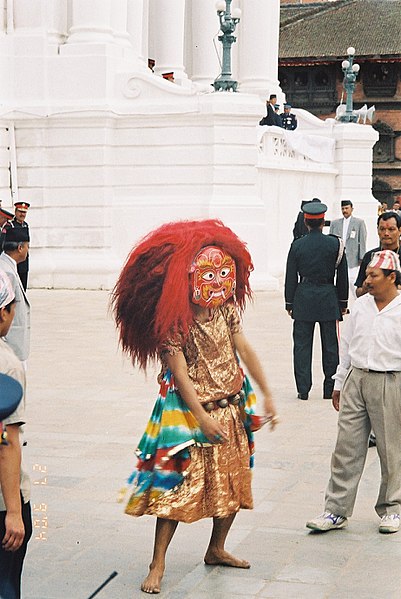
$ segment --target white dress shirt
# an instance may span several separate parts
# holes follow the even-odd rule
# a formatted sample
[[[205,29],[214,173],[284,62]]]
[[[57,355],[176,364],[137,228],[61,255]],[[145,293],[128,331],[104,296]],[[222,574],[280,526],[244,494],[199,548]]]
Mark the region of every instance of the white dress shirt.
[[[351,218],[352,217],[345,218],[344,216],[343,221],[343,227],[342,238],[345,244],[345,242],[346,242],[348,230]]]
[[[341,333],[340,350],[340,361],[336,374],[332,377],[335,381],[334,390],[341,390],[345,377],[351,365],[357,368],[379,371],[401,371],[401,294],[394,298],[386,307],[379,311],[372,295],[366,294],[356,300],[353,306]]]

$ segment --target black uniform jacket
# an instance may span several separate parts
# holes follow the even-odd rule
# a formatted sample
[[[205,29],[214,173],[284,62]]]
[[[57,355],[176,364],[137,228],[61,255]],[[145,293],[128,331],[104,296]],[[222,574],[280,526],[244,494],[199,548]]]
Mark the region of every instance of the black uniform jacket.
[[[304,214],[301,210],[297,217],[297,219],[294,225],[293,231],[293,235],[294,239],[298,239],[308,234],[310,232],[309,231],[304,221]]]
[[[325,235],[319,230],[311,230],[309,234],[293,242],[288,255],[285,282],[285,294],[286,310],[292,310],[292,318],[296,320],[318,322],[323,321],[342,320],[341,309],[347,309],[348,291],[348,273],[346,257],[344,253],[337,269],[335,267],[341,240],[337,237],[332,235]]]
[[[29,255],[27,255],[27,257],[24,261],[17,264],[17,270],[20,275],[29,271]],[[15,218],[11,220],[13,221],[12,222],[15,227],[21,227],[28,228],[29,231],[29,226],[27,222],[19,223]]]
[[[297,127],[297,120],[295,114],[281,113],[280,116],[282,123],[282,127],[287,130],[295,130]]]
[[[281,119],[279,115],[275,113],[275,111],[273,107],[269,102],[267,105],[267,112],[266,116],[261,119],[259,123],[260,126],[266,125],[270,126],[275,125],[281,127],[282,127],[282,123]]]

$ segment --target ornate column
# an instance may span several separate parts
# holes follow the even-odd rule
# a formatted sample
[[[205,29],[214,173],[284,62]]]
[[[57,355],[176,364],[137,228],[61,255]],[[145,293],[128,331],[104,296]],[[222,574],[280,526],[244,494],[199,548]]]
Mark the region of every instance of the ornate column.
[[[121,0],[117,3],[113,3],[111,13],[111,25],[114,35],[115,42],[119,45],[125,48],[130,48],[131,44],[130,37],[128,31],[128,0]]]
[[[220,42],[216,39],[217,53],[213,41],[219,29],[219,22],[215,8],[216,0],[193,0],[192,5],[191,24],[192,22],[192,72],[191,77],[192,81],[202,86],[211,90],[211,85],[216,77],[219,73],[220,69],[217,52],[220,52]]]
[[[67,42],[67,45],[80,44],[89,44],[93,43],[102,44],[107,44],[114,43],[114,38],[111,23],[112,4],[115,11],[120,2],[116,0],[101,0],[97,0],[95,10],[93,0],[72,0],[72,21]]]
[[[175,82],[180,84],[185,83],[188,79],[184,69],[184,33],[185,11],[185,0],[150,0],[150,27],[151,45],[153,49],[153,57],[156,61],[155,70],[156,75],[172,71],[174,75]]]
[[[46,0],[47,28],[48,39],[49,43],[58,44],[62,43],[65,41],[67,34],[67,4],[62,0]]]
[[[260,94],[264,99],[271,93],[282,93],[278,82],[278,54],[279,32],[280,0],[242,0],[241,4],[242,14],[238,36],[239,52],[239,87],[241,91]]]
[[[7,9],[6,0],[0,0],[0,35],[5,33],[6,32],[7,24]]]
[[[127,28],[134,62],[141,70],[147,68],[148,50],[148,35],[147,31],[148,25],[148,0],[129,0],[128,4],[127,23]]]
[[[35,2],[28,0],[14,0],[10,3],[7,3],[9,12],[11,9],[13,12],[14,30],[21,29],[28,30],[36,33],[45,26],[45,21],[44,17],[45,13],[45,5],[42,0]]]
[[[64,0],[39,0],[35,3],[30,0],[1,0],[0,5],[1,14],[4,14],[4,6],[7,6],[7,29],[9,33],[12,31],[16,34],[26,38],[30,36],[42,36],[51,44],[62,44],[66,36],[67,6]]]

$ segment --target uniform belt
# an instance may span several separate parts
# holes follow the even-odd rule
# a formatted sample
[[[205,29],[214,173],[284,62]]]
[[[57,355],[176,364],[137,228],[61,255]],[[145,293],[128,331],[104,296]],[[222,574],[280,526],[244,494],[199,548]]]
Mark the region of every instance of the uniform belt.
[[[319,285],[332,284],[333,284],[333,280],[331,280],[323,278],[317,278],[315,279],[307,277],[301,277],[301,282],[311,283]]]
[[[242,399],[243,400],[245,396],[245,392],[241,389],[239,392],[233,395],[218,400],[210,401],[204,404],[203,403],[203,408],[208,412],[212,411],[219,408],[226,408],[229,404],[234,405],[238,405]]]

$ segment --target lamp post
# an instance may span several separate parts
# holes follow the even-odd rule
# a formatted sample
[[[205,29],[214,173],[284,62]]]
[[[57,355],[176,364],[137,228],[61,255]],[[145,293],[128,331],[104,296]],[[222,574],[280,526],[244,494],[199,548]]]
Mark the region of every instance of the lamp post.
[[[353,114],[353,95],[355,88],[355,83],[357,75],[360,69],[360,64],[353,64],[355,52],[355,48],[350,47],[347,49],[348,59],[342,62],[342,69],[344,74],[343,85],[346,95],[346,112],[338,119],[343,122],[357,122],[358,116]]]
[[[219,41],[221,41],[223,46],[222,71],[220,75],[215,80],[213,84],[215,91],[227,91],[231,90],[235,92],[239,83],[231,78],[231,46],[237,40],[233,34],[240,19],[241,13],[240,9],[234,9],[231,14],[231,4],[232,0],[220,0],[216,4],[217,15],[219,15],[221,35],[218,36]]]

